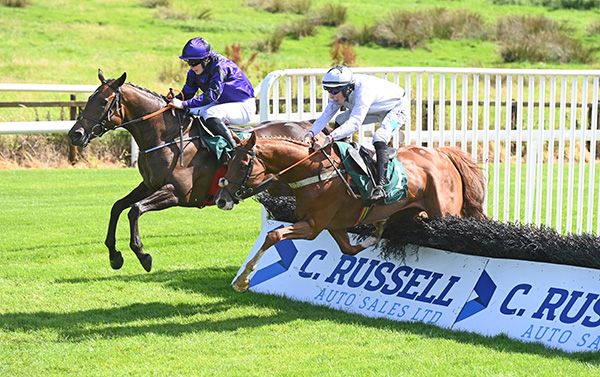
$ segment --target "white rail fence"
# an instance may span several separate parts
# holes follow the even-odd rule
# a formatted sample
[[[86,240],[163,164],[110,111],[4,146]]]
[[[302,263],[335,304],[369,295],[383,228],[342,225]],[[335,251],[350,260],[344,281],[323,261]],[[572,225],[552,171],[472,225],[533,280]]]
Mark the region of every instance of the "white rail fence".
[[[0,108],[20,108],[24,109],[42,107],[52,107],[69,108],[69,120],[49,120],[5,121],[0,115],[0,134],[25,134],[66,133],[71,129],[78,114],[78,109],[85,101],[76,98],[77,94],[84,94],[86,99],[88,95],[94,92],[97,86],[91,85],[65,85],[43,84],[22,84],[0,83],[0,92],[49,93],[65,93],[69,95],[69,100],[51,101],[20,101],[6,102],[0,96]],[[138,147],[132,137],[131,142],[132,164],[135,165],[139,151]]]
[[[487,215],[495,219],[503,221],[519,221],[530,224],[544,224],[563,232],[600,234],[600,201],[598,191],[600,185],[596,170],[600,132],[598,128],[599,70],[532,70],[488,69],[406,68],[355,68],[353,72],[371,74],[386,78],[407,89],[411,103],[410,122],[403,135],[405,143],[430,146],[455,145],[470,153],[482,164],[488,183]],[[320,79],[327,69],[292,69],[271,72],[261,84],[260,108],[261,120],[284,119],[310,119],[318,116],[326,103],[327,96],[320,86]],[[374,125],[364,126],[359,137],[360,142],[369,144]],[[394,143],[398,144],[401,138],[395,134]]]
[[[352,71],[383,77],[405,87],[411,100],[410,121],[403,134],[394,135],[394,143],[420,144],[430,146],[455,145],[470,153],[482,164],[488,183],[487,215],[495,219],[503,221],[521,221],[532,224],[544,224],[563,232],[600,234],[600,174],[596,175],[600,138],[598,105],[600,70],[540,70],[472,69],[391,67],[387,68],[357,68]],[[320,80],[327,69],[292,69],[271,72],[258,87],[260,120],[306,120],[318,117],[327,101],[327,93],[322,90]],[[39,133],[68,131],[74,121],[4,122],[0,119],[0,133]],[[0,91],[36,91],[74,93],[92,93],[96,86],[0,84]],[[369,144],[375,125],[365,125],[361,131],[358,141]],[[132,158],[135,162],[137,146],[132,142]]]

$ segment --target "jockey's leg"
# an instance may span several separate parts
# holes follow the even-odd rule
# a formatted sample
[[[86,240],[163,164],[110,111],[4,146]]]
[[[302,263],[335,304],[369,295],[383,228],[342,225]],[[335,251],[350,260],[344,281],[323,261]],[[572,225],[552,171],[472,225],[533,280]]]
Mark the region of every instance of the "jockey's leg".
[[[389,161],[388,152],[388,148],[386,143],[382,141],[375,141],[373,144],[375,148],[376,153],[377,179],[377,184],[373,190],[371,197],[372,200],[377,201],[385,198],[386,196],[385,187],[388,183],[387,174],[387,166]]]
[[[233,149],[238,145],[233,138],[230,131],[223,121],[219,118],[216,117],[206,118],[205,123],[208,129],[215,135],[219,135],[223,137]]]

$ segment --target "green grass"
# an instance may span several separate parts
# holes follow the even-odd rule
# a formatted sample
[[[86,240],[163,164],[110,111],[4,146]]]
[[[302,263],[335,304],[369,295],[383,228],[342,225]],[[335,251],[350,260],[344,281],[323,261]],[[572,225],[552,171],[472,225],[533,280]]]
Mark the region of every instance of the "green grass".
[[[146,274],[128,247],[127,219],[124,215],[118,230],[118,244],[124,254],[125,264],[120,271],[111,271],[103,242],[111,204],[140,182],[135,169],[0,170],[0,201],[3,205],[0,226],[3,230],[0,244],[0,376],[145,376],[269,376],[273,375],[382,376],[493,376],[596,376],[600,371],[600,356],[596,354],[568,354],[533,344],[524,344],[502,337],[488,338],[477,335],[449,331],[426,325],[365,318],[320,307],[315,307],[281,298],[248,293],[238,295],[228,286],[259,233],[259,204],[249,199],[230,213],[212,208],[200,210],[176,208],[144,215],[139,223],[146,250],[154,255],[154,270]]]
[[[255,42],[264,39],[281,24],[300,19],[304,16],[288,13],[270,13],[248,6],[244,0],[225,0],[217,2],[173,1],[173,9],[193,14],[202,9],[211,9],[212,16],[208,19],[176,20],[155,18],[156,9],[144,7],[140,0],[110,1],[35,0],[30,6],[23,8],[0,7],[0,37],[3,42],[0,46],[0,82],[30,82],[84,84],[95,84],[95,68],[102,67],[108,75],[115,76],[126,70],[132,82],[164,93],[172,83],[159,82],[158,75],[162,68],[175,62],[185,42],[193,36],[202,35],[212,43],[217,51],[224,51],[225,45],[240,43],[248,48]],[[417,10],[439,7],[466,9],[481,14],[490,27],[500,15],[520,14],[543,15],[555,20],[568,22],[575,30],[573,34],[590,46],[600,44],[600,35],[588,35],[585,30],[599,15],[599,11],[558,10],[554,11],[541,7],[496,5],[490,0],[458,1],[423,0],[418,2],[392,1],[365,2],[360,0],[347,0],[340,4],[348,8],[347,21],[359,27],[373,24],[390,11],[398,9]],[[495,44],[488,41],[451,41],[435,40],[423,48],[412,50],[363,46],[357,48],[357,64],[361,66],[430,66],[477,67],[482,66],[586,68],[600,67],[600,62],[590,65],[502,64]],[[335,27],[318,27],[315,36],[295,40],[286,37],[279,52],[272,55],[261,54],[260,60],[264,70],[305,67],[328,67],[331,63],[329,52]],[[317,9],[330,3],[324,0],[313,0],[311,9]],[[258,73],[251,75],[255,85],[262,77]]]

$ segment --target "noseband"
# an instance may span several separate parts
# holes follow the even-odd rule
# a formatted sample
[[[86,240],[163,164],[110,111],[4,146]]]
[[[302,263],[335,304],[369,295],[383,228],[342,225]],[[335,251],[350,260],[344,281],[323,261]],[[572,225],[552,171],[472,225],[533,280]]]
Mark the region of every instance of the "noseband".
[[[230,183],[225,177],[221,178],[219,182],[219,186],[230,194],[236,203],[242,200],[252,196],[267,189],[270,185],[272,183],[270,178],[255,187],[250,187],[246,186],[248,180],[250,179],[255,162],[257,158],[255,149],[245,149],[239,146],[234,153],[243,152],[250,156],[250,162],[246,165],[241,165],[241,170],[243,171],[244,175],[241,181],[237,182],[230,182],[239,186],[235,193],[231,193],[227,187]]]
[[[118,112],[118,107],[120,103],[121,95],[120,88],[115,91],[115,94],[111,103],[100,119],[93,119],[81,114],[79,119],[85,119],[94,123],[90,131],[91,134],[97,137],[101,136],[109,130],[105,123],[109,122],[113,115]]]

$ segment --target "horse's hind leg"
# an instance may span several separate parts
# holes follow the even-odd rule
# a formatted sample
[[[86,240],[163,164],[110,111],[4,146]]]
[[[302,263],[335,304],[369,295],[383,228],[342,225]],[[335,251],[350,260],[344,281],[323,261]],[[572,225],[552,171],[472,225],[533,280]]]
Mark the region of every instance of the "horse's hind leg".
[[[241,292],[246,291],[249,287],[249,276],[252,271],[255,270],[257,264],[267,250],[281,240],[286,239],[311,239],[317,235],[310,225],[308,221],[300,221],[290,226],[282,228],[276,229],[268,233],[262,246],[256,254],[246,265],[243,271],[233,283],[233,287],[236,291]]]
[[[121,252],[116,249],[116,229],[119,217],[123,210],[130,207],[134,203],[146,197],[151,194],[151,190],[142,182],[133,190],[127,195],[114,203],[112,207],[111,212],[108,229],[105,241],[105,244],[109,251],[109,258],[112,269],[120,269],[123,264],[123,258]]]
[[[171,184],[167,184],[147,197],[133,204],[128,214],[130,225],[130,247],[134,252],[145,270],[148,272],[152,269],[152,259],[151,255],[143,252],[143,245],[139,234],[138,221],[140,216],[146,212],[156,210],[160,210],[174,206],[179,203],[179,199],[175,194],[175,187]]]

